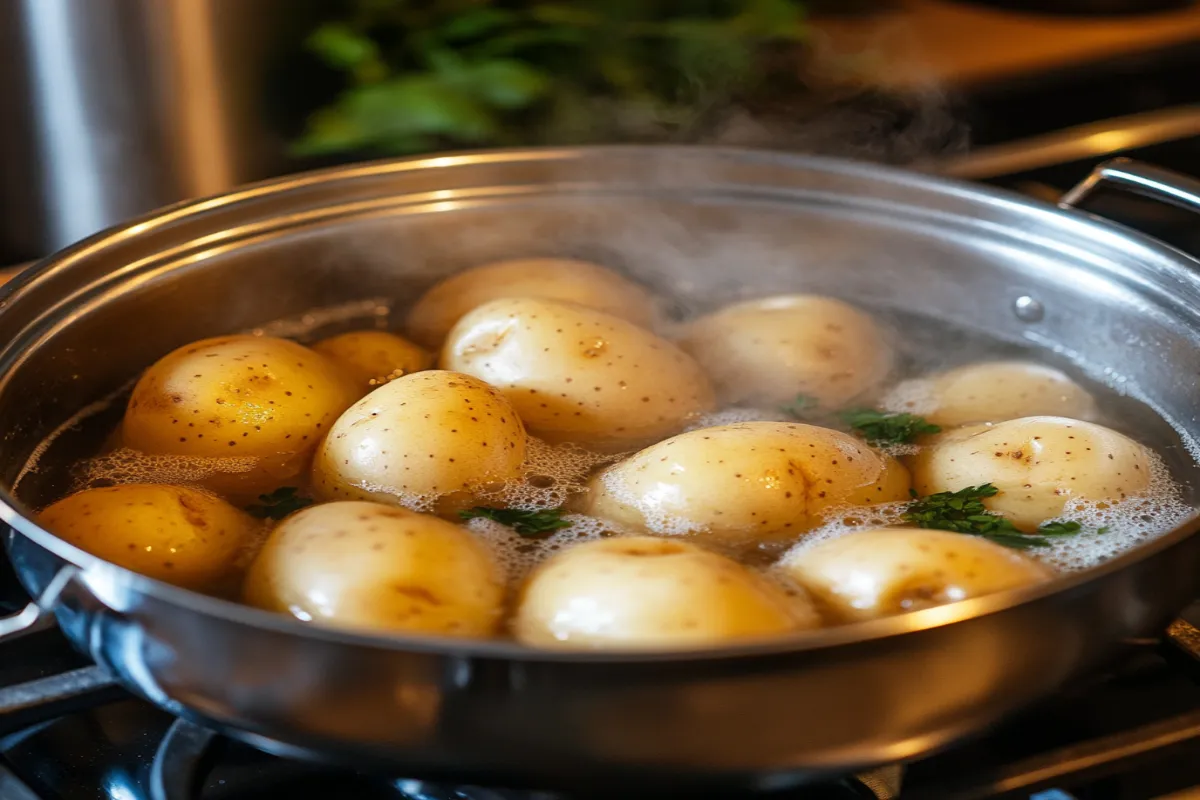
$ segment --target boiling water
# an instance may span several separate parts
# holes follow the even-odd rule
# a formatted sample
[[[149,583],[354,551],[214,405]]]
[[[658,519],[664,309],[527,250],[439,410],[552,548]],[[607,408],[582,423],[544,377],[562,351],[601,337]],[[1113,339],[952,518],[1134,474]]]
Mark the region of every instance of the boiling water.
[[[1091,369],[1025,344],[1000,341],[926,317],[882,309],[871,309],[880,322],[906,334],[892,337],[900,350],[899,366],[890,386],[958,365],[993,359],[1024,359],[1060,368],[1095,395],[1100,411],[1099,422],[1149,445],[1160,455],[1153,462],[1153,479],[1148,490],[1116,506],[1082,501],[1069,507],[1063,518],[1080,522],[1086,530],[1078,536],[1053,540],[1050,547],[1026,552],[1062,570],[1084,570],[1176,527],[1196,512],[1184,498],[1191,489],[1183,475],[1195,467],[1197,445],[1139,398],[1135,388],[1103,368]],[[128,390],[83,410],[40,446],[17,480],[21,497],[34,505],[44,505],[60,496],[89,487],[136,482],[193,483],[218,472],[240,473],[254,467],[251,458],[207,459],[144,455],[113,446]],[[480,499],[482,505],[528,509],[567,508],[597,472],[623,455],[599,455],[573,445],[551,446],[531,439],[523,479],[495,489]],[[481,518],[466,523],[493,549],[514,583],[544,558],[585,540],[635,533],[581,514],[566,514],[568,526],[543,539],[525,539],[506,526]],[[254,333],[288,336],[305,342],[351,329],[396,327],[390,302],[372,299],[305,314],[258,328]],[[831,522],[791,542],[731,553],[750,565],[766,569],[788,547],[803,548],[866,527],[902,524],[903,503],[847,509],[830,517]],[[779,408],[724,408],[692,422],[691,429],[747,421],[791,419]],[[684,527],[665,519],[653,526],[659,534],[691,535]],[[403,504],[416,510],[431,510],[436,497],[403,497]],[[81,443],[96,455],[83,461],[58,456],[61,451],[80,453]],[[840,427],[837,419],[812,419],[812,423]],[[911,445],[893,449],[896,456],[914,452]],[[905,398],[920,405],[920,396]]]

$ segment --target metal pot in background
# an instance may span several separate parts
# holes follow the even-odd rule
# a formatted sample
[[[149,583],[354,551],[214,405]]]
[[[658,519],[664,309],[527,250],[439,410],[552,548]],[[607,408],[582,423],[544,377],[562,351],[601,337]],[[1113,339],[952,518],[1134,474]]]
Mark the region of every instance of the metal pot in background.
[[[271,97],[281,94],[274,84],[286,85],[278,73],[310,27],[321,0],[8,0],[0,5],[0,222],[0,264],[10,264],[48,253],[116,222],[181,199],[218,193],[235,185],[286,172],[289,167],[279,123],[271,118]]]

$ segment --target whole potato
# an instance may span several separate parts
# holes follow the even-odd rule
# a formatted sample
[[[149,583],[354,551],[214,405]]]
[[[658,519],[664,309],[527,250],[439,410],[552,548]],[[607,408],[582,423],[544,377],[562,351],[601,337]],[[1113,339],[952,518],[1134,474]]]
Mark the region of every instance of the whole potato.
[[[476,376],[497,387],[509,398],[532,433],[553,443],[571,442],[601,451],[618,451],[640,446],[677,432],[693,418],[713,408],[712,390],[699,366],[677,347],[618,317],[573,304],[530,298],[493,300],[464,316],[451,332],[441,355],[442,366]]]
[[[991,482],[1000,492],[982,501],[990,510],[1010,519],[1022,531],[1033,532],[1045,521],[1061,516],[1070,501],[1085,500],[1100,502],[1118,501],[1148,488],[1151,478],[1150,454],[1142,445],[1115,431],[1096,424],[1060,417],[1038,416],[962,428],[937,437],[910,460],[914,487],[922,496]]]
[[[252,497],[292,481],[306,469],[312,452],[334,421],[359,395],[352,382],[339,368],[324,357],[296,343],[278,338],[237,335],[202,340],[175,350],[151,366],[138,381],[129,400],[121,430],[127,447],[150,454],[224,459],[253,458],[254,469],[214,475],[205,485],[228,495]]]
[[[828,429],[798,423],[748,422],[691,431],[660,442],[611,467],[594,478],[582,503],[584,512],[628,526],[663,533],[693,532],[725,543],[738,544],[791,538],[821,523],[830,508],[897,501],[908,498],[909,482],[906,470],[890,456],[876,452],[852,436]]]
[[[450,636],[487,636],[493,633],[501,617],[504,592],[503,573],[486,548],[466,529],[435,517],[369,502],[338,502],[309,507],[287,518],[273,531],[245,577],[244,598],[249,605],[294,616],[304,621],[375,630],[428,633]]]
[[[62,539],[111,563],[162,581],[195,590],[218,590],[237,575],[242,561],[257,544],[262,526],[258,521],[219,498],[196,489],[162,484],[126,484],[110,487],[90,489],[69,496],[49,506],[38,515],[39,524]]]
[[[774,636],[820,624],[806,598],[786,595],[780,588],[732,560],[686,542],[648,537],[600,539],[573,547],[539,566],[522,587],[512,627],[517,639],[529,645],[552,648],[673,649],[704,647],[748,638]]]
[[[498,298],[527,297],[566,301],[596,309],[647,327],[653,324],[656,310],[652,298],[642,287],[603,267],[584,261],[560,258],[531,258],[500,261],[472,268],[444,279],[425,293],[409,313],[407,330],[414,340],[431,349],[439,348],[460,318],[479,306]]]
[[[1076,419],[1087,419],[1095,415],[1095,404],[1092,396],[1059,370],[1039,364],[1019,361],[997,361],[967,365],[931,377],[903,382],[884,399],[883,405],[893,410],[919,413],[929,422],[946,428],[986,422],[995,422],[1024,417],[1043,415],[1067,416]]]
[[[368,330],[350,332],[322,340],[312,345],[313,350],[326,356],[349,374],[363,394],[393,378],[430,368],[433,361],[432,355],[426,350],[402,337],[383,331]]]
[[[431,369],[405,376],[377,388],[339,417],[318,450],[313,464],[312,485],[317,496],[330,500],[358,499],[424,507],[434,498],[441,498],[440,511],[451,511],[471,503],[475,493],[521,476],[527,441],[525,430],[514,408],[496,389],[469,375]]]
[[[712,379],[722,404],[752,403],[776,404],[790,401],[801,395],[812,398],[824,409],[835,410],[861,400],[879,387],[894,364],[893,350],[884,331],[866,313],[837,299],[811,295],[784,295],[738,303],[693,321],[686,329],[679,345],[698,360]]]
[[[793,552],[780,561],[781,569],[804,588],[828,618],[848,622],[873,619],[936,606],[1048,580],[1055,574],[1049,567],[1015,551],[974,536],[943,531],[899,528],[858,531]]]

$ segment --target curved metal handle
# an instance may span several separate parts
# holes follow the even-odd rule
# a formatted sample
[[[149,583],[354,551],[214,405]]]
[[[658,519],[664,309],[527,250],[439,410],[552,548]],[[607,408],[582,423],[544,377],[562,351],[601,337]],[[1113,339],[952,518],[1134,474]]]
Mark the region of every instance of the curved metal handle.
[[[78,573],[78,568],[69,565],[61,568],[38,598],[16,613],[6,617],[0,617],[0,642],[16,638],[31,633],[53,627],[55,620],[52,610],[65,589],[74,579]]]
[[[1117,158],[1100,164],[1087,178],[1065,194],[1058,203],[1060,207],[1069,209],[1078,207],[1099,189],[1106,186],[1123,189],[1135,194],[1171,205],[1200,213],[1200,181],[1166,169],[1124,158]]]

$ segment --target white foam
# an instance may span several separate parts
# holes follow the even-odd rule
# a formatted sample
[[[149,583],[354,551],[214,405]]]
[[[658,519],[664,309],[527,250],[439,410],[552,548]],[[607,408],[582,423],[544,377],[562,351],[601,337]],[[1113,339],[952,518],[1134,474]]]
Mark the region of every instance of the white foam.
[[[562,518],[571,525],[543,538],[526,538],[515,532],[512,528],[484,518],[471,519],[466,524],[489,548],[505,570],[509,580],[514,586],[524,580],[532,570],[545,560],[573,546],[602,538],[626,535],[630,533],[596,518],[578,514],[568,514]]]
[[[77,466],[75,491],[105,485],[146,483],[195,484],[219,474],[238,474],[250,472],[257,466],[258,460],[252,457],[201,457],[162,455],[149,455],[125,447],[111,453],[83,461]]]

